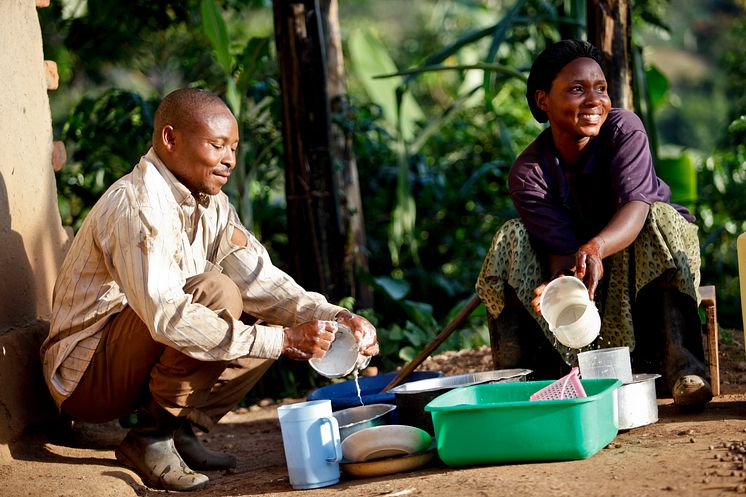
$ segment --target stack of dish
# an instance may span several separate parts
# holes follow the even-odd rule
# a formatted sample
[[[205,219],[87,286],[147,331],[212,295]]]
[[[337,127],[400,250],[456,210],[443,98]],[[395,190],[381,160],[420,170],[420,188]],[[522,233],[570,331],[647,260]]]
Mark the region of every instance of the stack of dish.
[[[347,436],[342,442],[341,446],[343,457],[340,467],[349,475],[357,477],[368,477],[379,476],[416,469],[435,459],[436,453],[432,438],[427,432],[416,427],[405,425],[381,425],[360,430]]]

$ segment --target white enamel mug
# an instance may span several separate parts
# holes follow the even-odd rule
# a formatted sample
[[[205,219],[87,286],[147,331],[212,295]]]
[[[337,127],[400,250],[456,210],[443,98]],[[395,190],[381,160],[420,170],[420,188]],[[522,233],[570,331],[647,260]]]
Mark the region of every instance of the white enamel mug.
[[[356,369],[364,369],[370,361],[370,357],[362,357],[359,353],[360,346],[351,329],[344,325],[338,324],[336,333],[329,349],[323,357],[310,359],[309,364],[314,370],[320,374],[329,378],[339,378],[347,375],[351,373]]]

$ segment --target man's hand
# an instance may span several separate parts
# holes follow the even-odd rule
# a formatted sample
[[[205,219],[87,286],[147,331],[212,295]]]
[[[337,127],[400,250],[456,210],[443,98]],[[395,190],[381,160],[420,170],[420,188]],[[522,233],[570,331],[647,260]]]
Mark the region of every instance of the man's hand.
[[[337,323],[333,321],[328,321],[314,320],[284,329],[284,339],[283,348],[281,354],[295,360],[308,360],[312,358],[321,358],[330,347],[337,329]]]
[[[349,327],[360,345],[359,351],[361,355],[369,357],[379,354],[379,349],[375,327],[366,319],[361,316],[352,313],[348,311],[342,311],[335,316],[335,321]]]

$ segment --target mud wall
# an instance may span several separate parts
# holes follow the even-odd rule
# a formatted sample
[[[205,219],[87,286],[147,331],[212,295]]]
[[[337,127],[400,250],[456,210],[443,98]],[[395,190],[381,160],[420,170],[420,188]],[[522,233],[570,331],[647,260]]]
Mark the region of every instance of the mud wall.
[[[53,147],[51,117],[47,92],[57,87],[56,67],[53,62],[44,60],[37,9],[49,6],[49,0],[1,0],[0,5],[0,464],[12,457],[11,443],[29,426],[55,414],[42,380],[38,348],[48,331],[52,289],[62,258],[71,238],[70,232],[62,227],[56,199],[56,187],[52,163]]]

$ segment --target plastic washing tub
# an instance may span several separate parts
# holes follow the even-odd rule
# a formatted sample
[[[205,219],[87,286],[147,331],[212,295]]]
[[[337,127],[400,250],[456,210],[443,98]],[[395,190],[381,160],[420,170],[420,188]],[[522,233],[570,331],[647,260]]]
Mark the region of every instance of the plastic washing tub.
[[[587,397],[555,400],[529,401],[530,395],[553,382],[536,381],[479,385],[459,388],[441,395],[430,402],[424,409],[432,414],[438,454],[442,461],[451,466],[512,462],[583,459],[591,456],[611,442],[617,436],[617,398],[614,392],[622,383],[619,379],[581,379]]]

